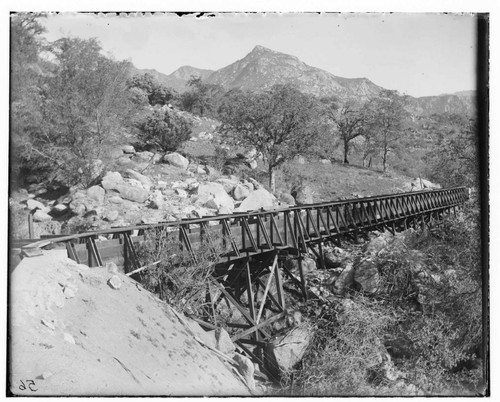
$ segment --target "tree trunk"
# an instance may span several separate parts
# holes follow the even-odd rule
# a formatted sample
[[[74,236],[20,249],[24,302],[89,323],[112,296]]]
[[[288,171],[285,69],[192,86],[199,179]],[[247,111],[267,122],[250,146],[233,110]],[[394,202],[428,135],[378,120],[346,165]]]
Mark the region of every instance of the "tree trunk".
[[[270,167],[269,170],[269,185],[272,193],[275,193],[276,191],[276,183],[275,172],[274,168]]]
[[[385,174],[386,170],[387,157],[388,151],[386,150],[384,150],[383,155],[383,171]]]
[[[370,156],[368,166],[368,168],[371,168],[372,164],[372,156]]]
[[[344,140],[344,164],[349,164],[348,158],[349,146],[349,141],[345,139]]]

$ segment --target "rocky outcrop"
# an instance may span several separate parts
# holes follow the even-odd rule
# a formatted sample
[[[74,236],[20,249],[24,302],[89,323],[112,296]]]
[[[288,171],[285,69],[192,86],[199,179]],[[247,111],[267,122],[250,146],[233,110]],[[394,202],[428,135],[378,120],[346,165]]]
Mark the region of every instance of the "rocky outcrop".
[[[131,145],[125,145],[121,147],[124,154],[135,154],[135,148]]]
[[[102,204],[104,200],[105,195],[105,191],[102,187],[98,186],[93,186],[88,189],[87,190],[87,197],[93,200],[99,204]]]
[[[250,195],[250,191],[249,188],[241,184],[237,184],[234,188],[232,194],[233,192],[233,198],[237,201],[241,201],[248,197]]]
[[[360,286],[363,292],[371,294],[375,294],[379,289],[381,285],[381,280],[377,265],[369,258],[366,258],[361,260],[359,264],[356,265],[354,272],[354,282]]]
[[[300,185],[292,190],[291,194],[294,198],[296,202],[297,205],[305,205],[314,203],[313,199],[312,192],[311,188],[307,185]]]
[[[197,191],[197,197],[195,203],[196,205],[200,205],[206,208],[213,209],[217,209],[224,208],[231,211],[234,210],[234,205],[233,201],[229,195],[225,192],[223,185],[218,183],[212,182],[208,182],[199,185]]]
[[[269,343],[266,349],[266,357],[270,360],[269,369],[277,378],[284,372],[288,372],[300,362],[312,338],[312,334],[307,325],[302,325],[294,328],[283,336],[279,336]]]
[[[145,190],[149,191],[153,185],[153,184],[152,180],[148,177],[141,174],[131,169],[127,169],[125,173],[125,177],[126,177],[139,181],[142,185]]]
[[[263,209],[267,210],[276,208],[279,204],[279,202],[274,195],[269,192],[263,188],[259,188],[249,194],[235,210],[235,212],[239,212],[254,211],[258,210]]]
[[[345,266],[340,274],[334,282],[332,290],[334,294],[341,296],[344,295],[347,290],[353,286],[354,280],[354,265],[350,262],[345,265]]]
[[[181,168],[185,170],[188,168],[189,164],[189,160],[184,157],[178,153],[174,152],[166,155],[163,157],[163,161],[174,166]]]
[[[125,179],[117,172],[110,172],[102,179],[102,186],[108,191],[113,191],[119,194],[121,198],[140,203],[144,203],[149,197],[149,192],[144,188],[140,182],[133,179]]]

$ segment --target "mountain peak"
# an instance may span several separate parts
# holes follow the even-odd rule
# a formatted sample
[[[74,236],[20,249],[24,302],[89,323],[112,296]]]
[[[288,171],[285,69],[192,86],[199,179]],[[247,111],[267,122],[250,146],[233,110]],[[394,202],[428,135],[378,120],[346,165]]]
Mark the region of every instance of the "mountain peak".
[[[185,66],[180,67],[169,75],[172,77],[186,81],[190,79],[192,75],[197,76],[205,80],[213,71],[213,70],[202,69],[194,67],[187,65],[183,65]]]
[[[261,45],[256,45],[252,50],[247,56],[253,56],[257,57],[268,56],[274,55],[272,56],[284,56],[296,59],[296,57],[267,48]]]
[[[257,45],[253,48],[252,52],[271,52],[275,53],[276,52],[272,50],[261,45]]]

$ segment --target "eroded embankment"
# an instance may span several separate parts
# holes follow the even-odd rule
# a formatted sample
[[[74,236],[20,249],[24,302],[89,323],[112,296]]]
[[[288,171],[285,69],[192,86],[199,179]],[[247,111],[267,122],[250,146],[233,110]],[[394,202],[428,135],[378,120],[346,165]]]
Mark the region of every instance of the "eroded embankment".
[[[222,358],[220,353],[202,345],[204,331],[192,322],[188,323],[168,306],[125,275],[111,272],[104,268],[91,269],[66,258],[66,250],[51,250],[38,257],[23,259],[10,276],[10,392],[19,395],[250,395],[249,389],[234,365]]]

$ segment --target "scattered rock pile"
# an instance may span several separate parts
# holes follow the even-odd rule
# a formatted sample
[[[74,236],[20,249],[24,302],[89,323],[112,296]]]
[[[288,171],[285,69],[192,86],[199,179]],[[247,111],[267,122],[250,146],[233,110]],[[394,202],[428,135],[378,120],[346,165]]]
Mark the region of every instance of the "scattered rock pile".
[[[23,214],[31,213],[37,229],[37,234],[63,234],[78,231],[109,228],[141,223],[150,224],[159,222],[228,214],[265,209],[272,209],[293,204],[293,200],[283,204],[259,183],[252,179],[244,180],[234,176],[223,176],[211,181],[206,181],[213,173],[211,167],[192,164],[183,156],[177,153],[172,153],[161,157],[148,151],[138,152],[130,144],[122,147],[118,170],[105,172],[100,183],[87,189],[71,188],[68,193],[52,201],[44,199],[42,189],[38,189],[40,196],[23,192],[11,196],[10,207],[19,210],[24,209]],[[250,152],[244,158],[258,158],[257,152]]]

